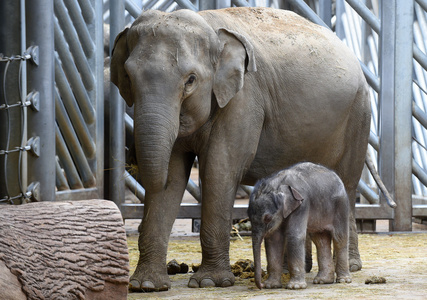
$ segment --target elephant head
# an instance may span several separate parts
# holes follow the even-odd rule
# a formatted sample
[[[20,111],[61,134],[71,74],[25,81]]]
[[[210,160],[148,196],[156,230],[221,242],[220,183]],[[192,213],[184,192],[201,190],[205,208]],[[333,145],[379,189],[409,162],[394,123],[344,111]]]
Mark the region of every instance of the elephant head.
[[[280,182],[261,180],[255,187],[249,201],[248,214],[252,227],[252,241],[255,269],[255,280],[257,287],[261,289],[263,286],[261,282],[261,247],[263,239],[271,233],[279,228],[283,221],[296,209],[301,205],[304,199],[298,190],[293,187],[288,185],[280,185]]]
[[[256,70],[252,45],[245,37],[235,32],[222,28],[215,31],[198,13],[187,10],[181,10],[169,14],[157,11],[145,11],[130,27],[119,34],[116,38],[111,61],[111,81],[118,87],[123,98],[129,106],[134,105],[135,139],[137,151],[137,158],[143,186],[152,191],[163,189],[167,185],[169,161],[172,149],[177,138],[184,137],[193,133],[207,122],[214,110],[224,108],[228,103],[243,86],[245,72]]]

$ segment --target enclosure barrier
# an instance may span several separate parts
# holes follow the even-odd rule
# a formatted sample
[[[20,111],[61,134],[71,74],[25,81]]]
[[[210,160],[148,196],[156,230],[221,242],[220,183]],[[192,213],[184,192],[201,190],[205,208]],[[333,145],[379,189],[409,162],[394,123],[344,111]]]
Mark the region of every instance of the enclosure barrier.
[[[19,1],[7,0],[0,3],[0,25],[8,29],[0,33],[0,74],[1,78],[0,107],[0,203],[20,203],[33,200],[91,199],[105,197],[112,200],[121,207],[124,218],[142,217],[143,204],[124,204],[124,188],[125,184],[143,200],[144,190],[135,179],[125,171],[125,130],[133,131],[132,120],[125,116],[125,105],[114,84],[107,91],[104,121],[103,68],[103,21],[110,24],[110,52],[116,35],[145,9],[158,9],[168,11],[185,8],[195,11],[233,6],[249,6],[262,5],[294,10],[314,22],[330,28],[356,53],[370,87],[372,114],[369,153],[378,160],[378,169],[384,182],[398,204],[394,212],[377,193],[375,182],[365,170],[358,188],[363,197],[356,210],[356,219],[390,219],[392,230],[411,230],[412,217],[427,218],[427,130],[427,55],[427,0],[407,0],[369,1],[369,6],[358,0],[307,0],[267,1],[221,0],[213,1],[131,0],[101,1],[91,0]],[[180,217],[199,218],[200,204],[182,206]],[[200,202],[200,189],[190,180],[186,189]],[[235,215],[246,215],[246,207],[235,206]],[[250,193],[251,187],[244,187]]]

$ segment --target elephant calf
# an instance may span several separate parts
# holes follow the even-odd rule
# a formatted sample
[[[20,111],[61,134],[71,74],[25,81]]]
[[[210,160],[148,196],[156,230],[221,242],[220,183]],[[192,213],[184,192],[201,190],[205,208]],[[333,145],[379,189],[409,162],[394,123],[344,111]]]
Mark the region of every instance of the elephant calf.
[[[334,270],[337,274],[337,282],[351,282],[348,259],[349,219],[349,204],[347,194],[343,183],[336,173],[320,165],[306,162],[297,164],[258,182],[250,198],[248,214],[252,224],[252,236],[255,267],[255,280],[258,288],[280,288],[285,244],[288,257],[288,265],[290,273],[290,281],[285,288],[292,289],[301,289],[306,288],[304,258],[306,233],[309,233],[317,249],[319,271],[313,282],[317,284],[334,283]],[[261,284],[261,244],[265,237],[267,261],[267,270],[269,277],[265,282]],[[331,253],[331,239],[333,240],[336,262],[335,269]]]

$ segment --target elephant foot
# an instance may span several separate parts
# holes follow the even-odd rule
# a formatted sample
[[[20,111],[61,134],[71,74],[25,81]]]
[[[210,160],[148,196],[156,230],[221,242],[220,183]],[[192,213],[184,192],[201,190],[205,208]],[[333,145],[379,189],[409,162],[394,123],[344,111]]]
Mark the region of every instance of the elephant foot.
[[[263,287],[267,289],[273,289],[282,288],[281,278],[278,279],[269,277],[263,284]]]
[[[188,287],[193,288],[221,287],[226,287],[233,286],[235,281],[234,274],[230,271],[205,271],[201,268],[189,279]]]
[[[313,283],[316,284],[330,284],[334,282],[334,273],[326,274],[322,274],[319,272],[313,280]]]
[[[286,288],[287,289],[305,289],[307,286],[307,282],[306,284],[305,280],[300,281],[298,280],[292,280],[292,279],[287,283]]]
[[[356,257],[358,258],[350,258],[349,261],[349,268],[350,272],[354,272],[358,271],[362,269],[362,262],[360,258],[361,257]]]
[[[351,283],[352,281],[350,274],[345,274],[347,275],[337,275],[336,282],[339,283]]]
[[[131,277],[129,283],[129,291],[134,292],[154,292],[167,291],[171,286],[169,277],[165,270],[165,274],[160,274],[153,272],[149,272],[145,271],[141,272],[138,270],[142,269],[139,265],[135,272]],[[154,270],[151,268],[144,268],[144,270]]]

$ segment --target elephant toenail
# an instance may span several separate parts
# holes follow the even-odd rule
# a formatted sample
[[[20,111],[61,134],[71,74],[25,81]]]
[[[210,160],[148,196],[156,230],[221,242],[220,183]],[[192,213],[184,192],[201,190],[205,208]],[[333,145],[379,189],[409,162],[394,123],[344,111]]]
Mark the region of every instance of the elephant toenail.
[[[155,284],[150,281],[144,281],[141,285],[141,289],[145,291],[151,291],[155,290]]]
[[[200,287],[203,288],[211,287],[215,287],[215,284],[213,280],[208,278],[204,279],[200,282]]]
[[[141,286],[139,281],[138,280],[132,279],[131,281],[130,279],[129,286],[129,290],[132,291],[139,291],[141,290]]]
[[[199,284],[197,280],[193,278],[192,278],[189,280],[188,287],[193,288],[198,288],[199,286]]]
[[[231,281],[229,279],[225,279],[222,283],[222,285],[220,286],[225,287],[229,287],[233,285]]]

